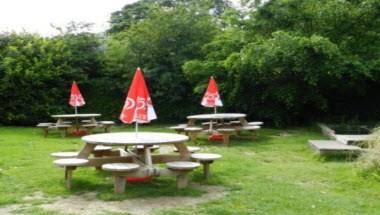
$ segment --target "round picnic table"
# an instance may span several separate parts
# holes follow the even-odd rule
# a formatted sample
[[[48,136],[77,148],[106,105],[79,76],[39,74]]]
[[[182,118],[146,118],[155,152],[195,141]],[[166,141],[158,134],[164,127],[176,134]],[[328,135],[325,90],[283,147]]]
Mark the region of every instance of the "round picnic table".
[[[180,160],[190,160],[190,153],[184,143],[189,139],[187,136],[178,134],[157,132],[119,132],[115,133],[107,133],[83,136],[82,140],[86,143],[84,148],[80,152],[78,157],[85,158],[90,160],[89,164],[95,166],[101,166],[102,164],[120,162],[131,161],[131,157],[120,157],[118,154],[113,157],[99,158],[92,160],[89,157],[90,153],[92,152],[96,145],[123,146],[143,145],[144,149],[143,160],[140,164],[145,166],[152,167],[153,163],[162,163]],[[167,155],[161,154],[155,155],[151,155],[151,151],[150,146],[157,145],[161,145],[164,144],[173,144],[180,154],[178,155]],[[142,155],[133,155],[132,157],[137,158]]]

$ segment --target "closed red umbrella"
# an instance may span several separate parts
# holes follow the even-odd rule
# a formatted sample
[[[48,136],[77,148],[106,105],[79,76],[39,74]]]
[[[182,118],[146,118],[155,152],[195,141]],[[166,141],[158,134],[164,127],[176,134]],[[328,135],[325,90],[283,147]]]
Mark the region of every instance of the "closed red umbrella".
[[[157,118],[155,111],[153,107],[149,92],[144,79],[143,74],[140,68],[137,68],[135,74],[128,92],[128,94],[120,116],[120,120],[124,123],[128,123],[129,124],[135,122],[136,126],[135,133],[136,131],[136,138],[138,135],[138,123],[147,123]],[[153,178],[150,175],[145,177],[127,177],[127,182],[144,182],[149,181]],[[152,161],[150,155],[150,148],[144,148],[145,160],[146,165],[152,165]]]
[[[120,117],[120,119],[122,122],[130,124],[131,123],[136,122],[136,133],[138,130],[138,123],[147,123],[157,118],[156,114],[153,107],[149,92],[144,79],[143,74],[140,68],[137,68],[133,79],[123,108]]]
[[[207,89],[202,100],[201,104],[206,107],[214,107],[214,111],[216,114],[216,107],[219,106],[223,106],[223,104],[220,97],[218,87],[215,80],[214,80],[213,76],[211,76],[209,82]]]
[[[74,81],[73,81],[71,89],[69,104],[75,108],[75,114],[77,114],[77,107],[79,107],[85,105],[85,101],[80,91],[76,82]]]

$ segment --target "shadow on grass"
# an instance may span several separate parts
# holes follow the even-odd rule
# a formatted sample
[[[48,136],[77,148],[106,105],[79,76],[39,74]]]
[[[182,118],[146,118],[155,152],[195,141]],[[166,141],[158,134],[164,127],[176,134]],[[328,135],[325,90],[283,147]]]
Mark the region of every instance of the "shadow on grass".
[[[251,147],[256,145],[264,144],[268,145],[275,144],[272,142],[268,140],[271,140],[271,137],[265,136],[259,136],[255,138],[257,139],[252,139],[252,136],[248,135],[242,135],[238,136],[231,136],[229,146],[231,147],[235,146],[244,147]],[[203,136],[198,139],[197,144],[194,144],[188,141],[188,145],[203,146],[217,146],[224,147],[223,142],[224,141],[213,141],[206,139],[209,137],[205,136]]]
[[[184,189],[177,189],[175,180],[167,178],[154,178],[151,182],[143,183],[127,183],[125,189],[125,193],[121,194],[115,194],[113,190],[113,182],[111,179],[108,184],[102,183],[93,183],[92,181],[80,179],[73,179],[73,187],[70,192],[75,194],[79,194],[89,192],[96,192],[98,198],[108,201],[117,200],[131,199],[136,198],[147,198],[170,197],[175,197],[179,196],[184,197],[197,197],[207,192],[204,190],[190,186]]]
[[[356,161],[359,156],[354,154],[345,154],[327,155],[322,155],[316,154],[315,156],[317,160],[324,162],[352,162]]]

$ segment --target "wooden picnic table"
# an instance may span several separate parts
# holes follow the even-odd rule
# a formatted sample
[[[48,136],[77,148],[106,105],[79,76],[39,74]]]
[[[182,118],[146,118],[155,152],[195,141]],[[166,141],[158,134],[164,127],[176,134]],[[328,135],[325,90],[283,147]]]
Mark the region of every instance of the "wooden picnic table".
[[[154,167],[153,164],[165,163],[175,161],[190,161],[190,153],[187,148],[185,142],[189,139],[187,136],[178,134],[155,132],[138,132],[138,135],[134,132],[120,132],[116,133],[108,133],[83,136],[82,139],[85,143],[84,148],[79,153],[78,158],[89,159],[87,166],[91,166],[98,167],[108,163],[136,163],[140,165],[139,170],[134,172],[131,176],[138,177],[168,175],[172,175],[172,172],[164,169]],[[132,152],[128,151],[128,155],[122,157],[118,151],[114,151],[110,156],[104,157],[97,157],[95,158],[89,157],[91,153],[97,145],[112,146],[122,146],[126,147],[140,145],[144,146],[143,154],[135,154]],[[178,151],[180,153],[175,155],[171,154],[151,154],[151,150],[150,147],[154,145],[164,145],[162,144],[173,145]]]
[[[92,113],[88,114],[67,114],[53,115],[50,117],[57,119],[56,125],[63,125],[65,121],[66,120],[70,120],[74,119],[76,121],[74,122],[77,130],[79,129],[80,124],[80,120],[85,119],[89,119],[91,124],[95,124],[97,123],[96,118],[101,116],[101,114],[95,113]]]
[[[212,129],[212,125],[214,120],[239,120],[241,123],[241,125],[246,126],[248,123],[246,119],[246,114],[240,113],[218,113],[214,114],[204,114],[192,115],[187,117],[188,121],[188,126],[194,126],[196,121],[199,120],[207,120],[211,121],[209,130],[211,133]]]

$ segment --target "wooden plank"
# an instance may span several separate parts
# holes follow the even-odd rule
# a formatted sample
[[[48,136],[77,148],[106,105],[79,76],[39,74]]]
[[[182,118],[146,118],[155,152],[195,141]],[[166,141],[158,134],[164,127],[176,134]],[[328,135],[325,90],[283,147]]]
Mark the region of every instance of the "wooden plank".
[[[361,148],[356,146],[346,145],[338,141],[330,140],[309,140],[309,144],[312,149],[320,153],[321,154],[345,154],[350,153],[354,154],[359,153],[361,152]]]

